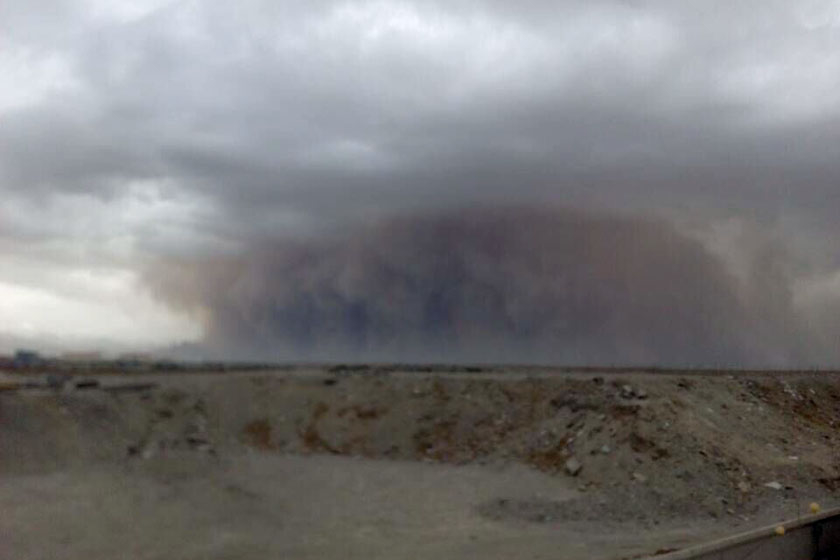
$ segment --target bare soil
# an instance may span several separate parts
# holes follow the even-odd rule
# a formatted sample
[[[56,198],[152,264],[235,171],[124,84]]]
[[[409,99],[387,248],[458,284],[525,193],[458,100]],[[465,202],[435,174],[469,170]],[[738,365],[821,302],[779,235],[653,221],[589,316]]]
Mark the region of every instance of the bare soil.
[[[837,425],[840,420],[840,376],[827,373],[631,373],[534,369],[407,370],[396,367],[332,367],[217,374],[107,375],[81,389],[12,388],[0,394],[0,557],[25,559],[406,558],[421,559],[638,558],[677,549],[723,534],[805,514],[811,501],[826,507],[840,503],[840,452]]]

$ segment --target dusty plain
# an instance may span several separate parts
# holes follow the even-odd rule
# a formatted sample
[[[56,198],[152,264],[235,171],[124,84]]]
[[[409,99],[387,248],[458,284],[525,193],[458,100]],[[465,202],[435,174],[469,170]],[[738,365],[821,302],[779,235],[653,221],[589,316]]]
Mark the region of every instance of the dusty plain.
[[[840,503],[840,375],[828,372],[712,372],[480,367],[324,366],[237,371],[142,374],[76,374],[50,387],[45,373],[4,375],[0,397],[0,558],[90,560],[121,558],[151,560],[248,559],[631,559],[652,556],[717,537],[805,514],[813,501],[825,508]]]

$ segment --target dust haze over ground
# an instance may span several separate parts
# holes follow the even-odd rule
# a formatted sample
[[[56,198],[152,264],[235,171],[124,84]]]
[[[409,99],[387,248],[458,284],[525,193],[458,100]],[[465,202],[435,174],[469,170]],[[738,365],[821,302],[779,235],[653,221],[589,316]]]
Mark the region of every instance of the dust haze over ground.
[[[827,348],[817,348],[807,313],[795,307],[784,256],[765,248],[742,260],[742,275],[698,239],[681,232],[671,222],[626,214],[553,208],[480,208],[395,215],[367,225],[358,225],[320,235],[253,242],[240,253],[201,260],[185,258],[160,262],[145,275],[161,299],[202,319],[206,334],[202,344],[181,350],[205,356],[276,360],[316,360],[590,364],[775,367],[807,364],[819,351],[834,356]]]
[[[377,357],[474,359],[477,340],[495,349],[478,359],[690,362],[719,363],[767,365],[837,365],[840,254],[836,251],[840,130],[840,11],[829,0],[716,2],[544,2],[373,0],[294,2],[5,0],[0,6],[0,114],[0,346],[11,351],[20,339],[35,347],[149,348],[201,339],[200,328],[175,310],[192,309],[208,331],[201,350],[231,357]],[[578,207],[581,229],[605,230],[603,212],[626,211],[642,218],[615,221],[617,249],[610,255],[604,233],[594,233],[592,255],[583,254],[583,233],[567,233],[550,247],[543,226],[522,227],[527,218],[464,217],[473,226],[439,226],[464,207],[517,208],[521,205]],[[725,262],[724,270],[664,225],[642,225],[663,216]],[[391,286],[393,310],[418,311],[399,325],[371,294]],[[498,251],[480,248],[496,220],[505,237]],[[151,274],[165,307],[148,298],[148,262],[166,262]],[[549,272],[562,276],[571,286],[545,288]],[[339,241],[320,241],[324,226],[338,230]],[[677,314],[656,319],[649,312],[671,306]],[[326,280],[327,270],[341,271],[342,280]],[[413,266],[403,252],[417,244]],[[686,329],[681,339],[663,323]],[[436,257],[434,243],[454,254]],[[364,226],[382,220],[406,225]],[[697,344],[677,357],[690,337]],[[519,258],[528,271],[513,273]],[[614,255],[616,272],[603,262]],[[629,295],[621,279],[640,292]]]

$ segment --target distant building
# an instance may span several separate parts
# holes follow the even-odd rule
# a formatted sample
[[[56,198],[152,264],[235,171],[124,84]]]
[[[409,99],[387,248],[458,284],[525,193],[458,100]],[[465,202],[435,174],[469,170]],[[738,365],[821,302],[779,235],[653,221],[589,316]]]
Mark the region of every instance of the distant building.
[[[13,365],[16,367],[27,367],[39,365],[44,361],[41,356],[37,351],[20,349],[14,353]]]

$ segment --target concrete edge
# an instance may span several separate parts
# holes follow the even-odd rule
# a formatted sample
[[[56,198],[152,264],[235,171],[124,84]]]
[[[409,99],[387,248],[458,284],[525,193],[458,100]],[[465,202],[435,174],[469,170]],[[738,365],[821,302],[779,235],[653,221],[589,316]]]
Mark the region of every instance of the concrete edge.
[[[817,514],[810,514],[799,518],[778,523],[687,548],[669,553],[644,557],[643,560],[686,560],[716,552],[720,552],[733,547],[748,544],[769,538],[779,538],[775,530],[780,526],[784,527],[786,533],[835,517],[840,518],[840,507],[836,507]]]

